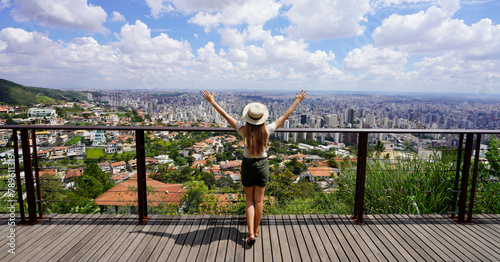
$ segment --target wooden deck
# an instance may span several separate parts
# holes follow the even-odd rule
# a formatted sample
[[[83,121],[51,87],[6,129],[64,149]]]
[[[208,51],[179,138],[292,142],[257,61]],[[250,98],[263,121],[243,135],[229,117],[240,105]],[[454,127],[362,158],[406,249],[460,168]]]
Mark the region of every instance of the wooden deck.
[[[152,216],[146,225],[138,225],[137,216],[64,214],[49,216],[34,226],[15,226],[16,244],[15,255],[7,253],[9,228],[6,215],[0,216],[1,247],[0,261],[267,261],[500,261],[500,215],[475,215],[472,224],[458,224],[448,218],[438,215],[386,215],[366,216],[365,225],[356,225],[350,217],[341,215],[298,215],[264,216],[261,226],[261,235],[253,247],[249,247],[244,241],[247,234],[244,218],[240,216]]]

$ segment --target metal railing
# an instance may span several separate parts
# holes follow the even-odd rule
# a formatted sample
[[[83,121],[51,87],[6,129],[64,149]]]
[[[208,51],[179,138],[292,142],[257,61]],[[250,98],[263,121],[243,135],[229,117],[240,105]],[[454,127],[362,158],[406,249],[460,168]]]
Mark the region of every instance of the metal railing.
[[[20,209],[21,223],[33,224],[44,217],[41,195],[36,138],[35,130],[119,130],[134,131],[136,138],[137,177],[138,209],[139,224],[144,224],[148,219],[148,199],[146,180],[146,174],[145,131],[223,132],[227,133],[236,132],[231,128],[170,127],[120,126],[71,126],[49,125],[3,125],[0,129],[13,131],[13,142],[15,170],[15,180],[17,187],[18,202]],[[476,190],[479,159],[479,153],[475,154],[471,175],[471,163],[474,141],[476,152],[480,152],[481,138],[483,134],[489,134],[500,135],[500,130],[459,130],[437,129],[343,129],[283,128],[276,132],[329,133],[357,133],[357,156],[353,210],[352,218],[359,223],[363,223],[363,216],[365,212],[365,202],[368,149],[368,135],[376,133],[417,134],[459,134],[458,154],[453,191],[452,211],[458,203],[458,212],[452,213],[450,217],[455,219],[460,223],[471,222],[474,207]],[[20,172],[20,168],[18,132],[20,132],[25,178],[25,192],[23,192]],[[25,216],[24,203],[24,193],[27,204],[28,217]],[[31,146],[30,143],[30,130],[31,132]],[[465,137],[465,148],[463,143]]]

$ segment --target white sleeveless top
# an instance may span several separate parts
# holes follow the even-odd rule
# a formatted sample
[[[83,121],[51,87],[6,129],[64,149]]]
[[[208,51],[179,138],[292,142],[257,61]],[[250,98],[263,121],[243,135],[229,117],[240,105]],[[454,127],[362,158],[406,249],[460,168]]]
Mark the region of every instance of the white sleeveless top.
[[[244,147],[244,152],[243,156],[246,158],[266,158],[267,156],[267,149],[265,149],[263,153],[261,155],[257,156],[253,156],[247,151],[246,144]],[[275,132],[276,130],[276,125],[273,121],[273,123],[269,125],[265,124],[267,129],[268,135],[268,136]],[[244,125],[245,124],[237,123],[236,127],[236,131],[244,138],[243,129],[241,129]]]

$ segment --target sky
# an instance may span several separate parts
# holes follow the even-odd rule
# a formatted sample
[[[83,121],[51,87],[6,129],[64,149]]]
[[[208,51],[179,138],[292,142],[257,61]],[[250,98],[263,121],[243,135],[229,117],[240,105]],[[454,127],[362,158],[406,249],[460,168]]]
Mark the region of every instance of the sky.
[[[267,90],[290,90],[374,92],[435,92],[468,93],[483,97],[500,94],[500,1],[474,0],[194,0],[0,0],[0,78],[26,85],[65,89],[93,89],[174,90],[196,89]]]

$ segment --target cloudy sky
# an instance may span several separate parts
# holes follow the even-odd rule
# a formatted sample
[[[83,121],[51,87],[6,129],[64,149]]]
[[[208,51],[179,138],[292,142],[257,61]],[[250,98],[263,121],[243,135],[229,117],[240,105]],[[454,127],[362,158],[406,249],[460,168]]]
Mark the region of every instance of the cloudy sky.
[[[26,85],[59,88],[118,89],[202,89],[323,90],[413,92],[465,92],[485,95],[500,94],[500,1],[475,0],[196,0],[0,0],[0,77]]]

